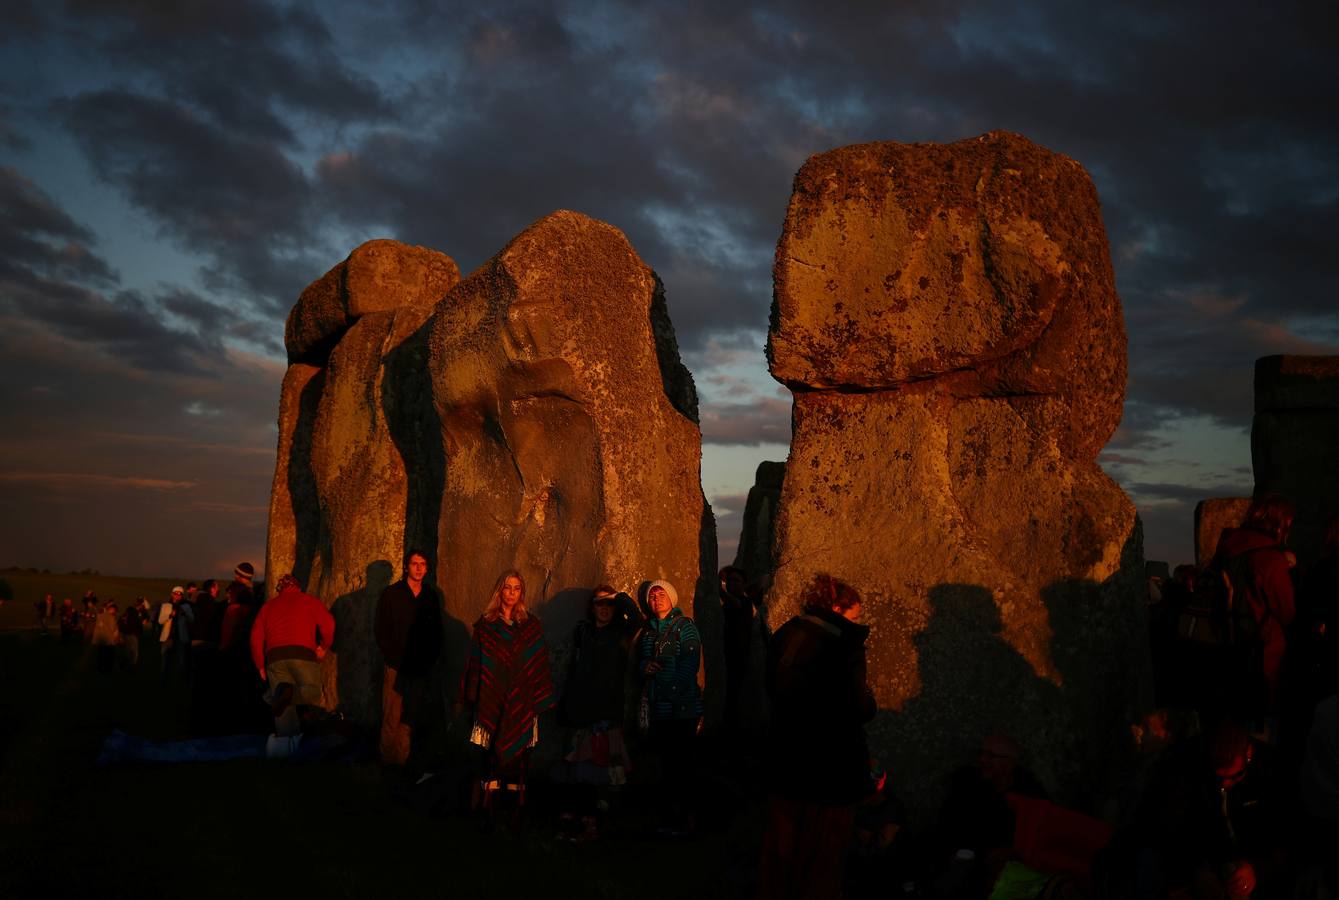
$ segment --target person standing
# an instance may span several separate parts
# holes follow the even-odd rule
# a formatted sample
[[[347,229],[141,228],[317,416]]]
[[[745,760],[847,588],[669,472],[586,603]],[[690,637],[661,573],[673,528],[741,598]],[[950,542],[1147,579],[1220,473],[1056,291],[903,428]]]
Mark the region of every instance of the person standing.
[[[374,627],[376,640],[383,657],[382,720],[379,742],[380,757],[384,763],[404,766],[425,738],[437,711],[431,677],[443,643],[442,602],[438,591],[424,581],[431,567],[426,553],[412,550],[405,555],[402,579],[387,587],[378,600]]]
[[[559,722],[575,729],[569,751],[560,770],[566,782],[579,788],[572,791],[580,806],[585,827],[584,839],[597,838],[596,815],[601,808],[609,809],[609,800],[624,783],[631,764],[625,743],[623,725],[626,707],[626,691],[634,640],[643,622],[634,602],[625,594],[619,594],[608,584],[595,587],[586,615],[574,630],[570,662],[559,712]]]
[[[96,649],[97,663],[98,670],[105,674],[113,671],[118,647],[122,641],[118,625],[118,608],[113,598],[98,610],[94,620],[91,642]]]
[[[518,570],[504,571],[496,583],[483,616],[475,622],[457,705],[471,710],[473,723],[469,741],[483,749],[485,783],[519,767],[522,780],[528,751],[538,742],[539,730],[538,716],[553,706],[554,698],[548,651],[539,619],[526,608],[524,582]]]
[[[54,612],[54,605],[53,596],[48,593],[44,598],[35,604],[38,614],[40,631],[43,636],[50,636],[49,624]]]
[[[660,799],[661,820],[659,831],[668,836],[687,836],[695,830],[695,816],[690,810],[696,746],[695,740],[703,709],[698,677],[701,660],[701,638],[695,623],[678,608],[676,591],[668,581],[653,581],[647,590],[647,599],[650,615],[639,642],[638,667],[643,683],[638,723],[661,766]]]
[[[190,610],[182,610],[185,594],[184,587],[176,586],[172,589],[170,600],[165,602],[159,607],[158,616],[161,675],[166,680],[169,670],[174,669],[184,673],[186,656],[189,651],[189,642],[188,633],[185,641],[177,641],[176,636],[176,622],[180,616],[185,622],[188,631]]]
[[[127,605],[125,611],[121,613],[117,621],[117,626],[121,636],[120,653],[120,660],[122,668],[128,671],[134,671],[138,668],[139,640],[143,630],[143,622],[139,609],[134,605]]]
[[[323,691],[319,664],[332,644],[335,633],[335,619],[319,599],[302,591],[297,578],[285,573],[277,582],[278,593],[261,607],[251,628],[250,641],[252,660],[262,680],[270,685],[265,699],[271,703],[277,735],[288,738],[300,733],[300,721],[296,705],[319,705]]]
[[[1287,633],[1296,612],[1289,554],[1284,547],[1295,517],[1295,508],[1290,500],[1275,494],[1265,494],[1252,500],[1241,528],[1224,530],[1215,552],[1214,565],[1230,575],[1235,593],[1240,591],[1245,597],[1233,597],[1234,625],[1239,643],[1256,648],[1255,658],[1248,660],[1254,671],[1237,673],[1228,709],[1244,721],[1277,716],[1279,709],[1279,687],[1287,644]]]
[[[254,581],[255,570],[251,563],[243,561],[234,568],[234,579],[228,586],[224,594],[225,604],[244,603],[251,607],[265,598],[256,596]]]
[[[870,759],[863,725],[874,716],[877,707],[866,679],[866,643],[870,629],[857,623],[862,613],[862,599],[853,588],[827,574],[817,574],[802,595],[803,612],[776,632],[768,648],[767,686],[772,704],[769,771],[772,794],[760,868],[759,898],[840,898],[844,863],[853,828],[855,805],[870,792]]]

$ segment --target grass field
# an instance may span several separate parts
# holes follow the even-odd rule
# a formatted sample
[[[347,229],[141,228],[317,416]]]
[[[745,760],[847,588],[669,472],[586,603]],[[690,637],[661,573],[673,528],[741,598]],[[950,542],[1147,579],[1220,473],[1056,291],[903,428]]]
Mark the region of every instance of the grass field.
[[[391,789],[378,764],[300,764],[263,760],[110,768],[93,766],[102,741],[113,728],[152,738],[183,737],[189,699],[184,686],[159,684],[157,650],[149,643],[136,672],[98,673],[89,648],[25,631],[0,634],[0,898],[235,898],[256,896],[367,897],[460,896],[519,897],[747,897],[758,844],[757,802],[729,828],[708,826],[704,837],[669,845],[632,831],[587,845],[560,842],[539,810],[518,834],[504,828],[486,836],[464,815],[433,816]]]
[[[153,604],[169,599],[172,586],[186,583],[186,579],[121,577],[117,576],[62,574],[41,574],[6,570],[0,572],[0,577],[10,585],[14,598],[0,607],[0,631],[35,626],[37,622],[34,604],[48,593],[52,594],[54,602],[58,607],[64,597],[72,598],[77,604],[87,590],[92,589],[101,600],[116,599],[122,606],[140,596],[144,596]]]

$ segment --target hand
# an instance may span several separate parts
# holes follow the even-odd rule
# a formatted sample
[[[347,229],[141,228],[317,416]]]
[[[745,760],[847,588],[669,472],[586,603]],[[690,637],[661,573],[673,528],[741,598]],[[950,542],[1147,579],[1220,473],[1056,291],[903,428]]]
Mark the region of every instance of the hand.
[[[648,676],[651,676],[659,672],[662,668],[661,663],[656,660],[651,660],[644,666],[643,673]]]
[[[267,674],[265,668],[259,668],[259,674],[262,681],[267,681]]]
[[[323,660],[327,653],[327,649],[324,645],[316,646],[315,653],[318,661]]]

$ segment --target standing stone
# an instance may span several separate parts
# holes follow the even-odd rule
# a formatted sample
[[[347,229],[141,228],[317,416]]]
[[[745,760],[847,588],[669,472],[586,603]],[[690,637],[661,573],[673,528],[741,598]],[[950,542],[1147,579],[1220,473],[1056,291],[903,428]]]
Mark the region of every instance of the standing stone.
[[[1223,531],[1228,528],[1241,527],[1252,498],[1245,498],[1214,498],[1201,501],[1196,505],[1194,512],[1195,547],[1195,565],[1202,568],[1208,565],[1212,560]]]
[[[361,245],[344,261],[306,289],[289,315],[285,337],[291,363],[281,392],[278,455],[272,492],[266,570],[269,581],[288,571],[331,606],[337,620],[336,646],[324,663],[326,702],[368,725],[379,718],[381,660],[372,635],[373,613],[381,590],[397,576],[407,546],[434,547],[443,463],[427,378],[427,321],[433,307],[460,278],[452,259],[432,250],[378,239]]]
[[[747,494],[740,538],[733,564],[744,571],[750,584],[765,576],[770,577],[775,569],[775,562],[772,554],[775,531],[775,516],[785,476],[785,462],[763,461],[757,467],[754,484]]]
[[[1302,568],[1317,560],[1327,519],[1339,513],[1339,412],[1339,356],[1271,356],[1257,359],[1255,370],[1255,411],[1251,442],[1256,494],[1279,493],[1295,502],[1298,514],[1287,545],[1296,552]]]
[[[435,312],[430,341],[432,394],[447,462],[438,533],[438,553],[449,618],[468,626],[482,613],[498,574],[511,567],[520,570],[526,582],[530,608],[541,617],[551,645],[564,644],[585,610],[590,588],[603,581],[634,593],[645,580],[666,579],[675,586],[684,612],[696,617],[709,642],[708,679],[720,665],[714,522],[700,482],[701,442],[695,388],[679,357],[660,282],[616,228],[572,212],[558,211],[533,224],[449,294]],[[560,654],[554,675],[563,674]]]
[[[1043,782],[1065,803],[1091,803],[1102,792],[1124,736],[1151,694],[1145,619],[1141,531],[1132,504],[1094,461],[1120,420],[1125,380],[1125,335],[1095,189],[1079,164],[1012,134],[992,133],[950,145],[880,143],[842,148],[810,158],[797,175],[774,267],[775,291],[768,351],[772,374],[794,390],[794,436],[776,525],[778,568],[768,603],[776,626],[798,611],[800,593],[816,572],[827,572],[852,584],[864,597],[872,683],[882,712],[869,729],[876,754],[893,763],[913,808],[926,813],[948,769],[972,758],[982,736],[1000,730],[1017,737]]]

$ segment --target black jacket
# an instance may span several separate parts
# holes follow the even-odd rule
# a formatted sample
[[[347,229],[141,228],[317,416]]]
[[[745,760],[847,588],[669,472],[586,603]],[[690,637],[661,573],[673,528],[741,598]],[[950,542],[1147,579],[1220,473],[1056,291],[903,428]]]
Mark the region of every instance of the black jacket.
[[[870,792],[869,755],[863,726],[877,711],[873,696],[866,682],[865,643],[870,630],[833,612],[822,611],[794,617],[777,631],[768,648],[766,683],[772,706],[769,748],[773,790],[796,800],[837,805],[857,802]]]
[[[441,650],[443,642],[443,631],[441,601],[437,590],[424,582],[416,598],[404,579],[385,588],[378,602],[375,623],[376,640],[387,665],[406,675],[422,675],[430,672]]]

